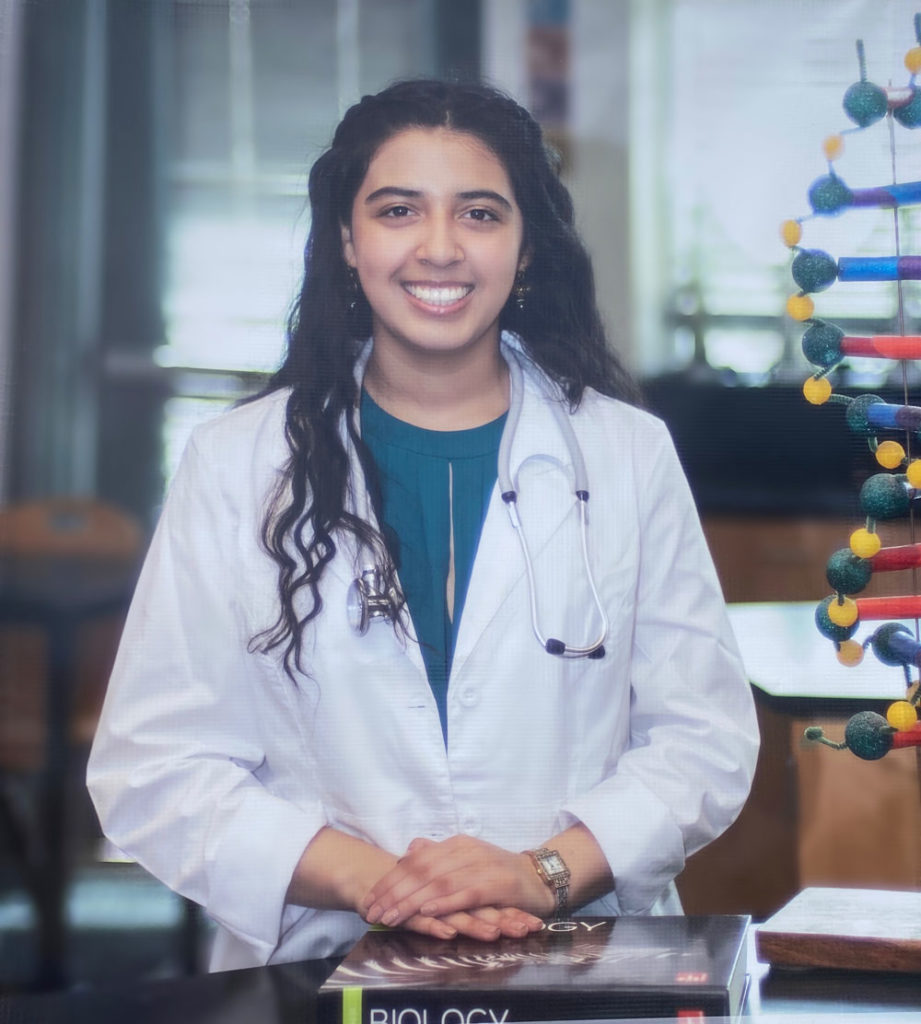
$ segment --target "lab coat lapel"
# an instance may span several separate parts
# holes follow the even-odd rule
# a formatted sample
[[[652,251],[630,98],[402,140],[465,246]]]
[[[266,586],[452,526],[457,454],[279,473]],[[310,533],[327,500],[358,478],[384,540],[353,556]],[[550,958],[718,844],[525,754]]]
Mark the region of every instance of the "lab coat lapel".
[[[563,523],[574,504],[570,456],[546,399],[539,394],[526,371],[522,413],[513,441],[510,463],[512,482],[519,490],[518,505],[532,561],[536,561],[546,545]],[[463,611],[452,667],[452,678],[462,670],[463,664],[519,580],[522,585],[521,615],[529,616],[525,576],[525,562],[516,531],[512,526],[497,483],[494,487],[480,539]]]

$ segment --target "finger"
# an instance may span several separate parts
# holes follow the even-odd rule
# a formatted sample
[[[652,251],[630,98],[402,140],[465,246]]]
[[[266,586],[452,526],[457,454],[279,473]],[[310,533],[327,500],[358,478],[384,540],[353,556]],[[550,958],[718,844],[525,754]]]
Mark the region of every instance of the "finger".
[[[501,937],[516,938],[534,929],[527,922],[536,920],[536,927],[542,926],[543,922],[514,908],[481,907],[474,911],[463,911],[448,915],[443,918],[430,918],[423,915],[413,915],[401,927],[417,933],[444,939],[450,939],[460,935],[486,942],[495,941]],[[515,919],[525,926],[525,932],[515,929],[511,923]]]
[[[362,902],[365,919],[370,923],[380,922],[389,926],[397,926],[427,903],[448,896],[454,896],[462,889],[469,888],[470,877],[477,877],[479,873],[469,862],[470,854],[462,849],[446,847],[441,844],[427,844],[403,857],[390,872],[379,880]],[[454,900],[444,908],[444,913],[482,904],[490,901],[474,896]]]
[[[489,906],[504,910],[504,902],[516,892],[514,878],[511,874],[500,869],[486,874],[464,866],[457,870],[438,875],[427,884],[414,888],[410,885],[398,885],[378,899],[367,915],[368,920],[372,920],[372,914],[384,924],[393,927],[417,913],[432,917],[443,917],[448,914]],[[525,923],[527,932],[535,930],[543,924],[540,917],[515,909],[518,920]],[[477,878],[471,885],[471,877]],[[390,900],[397,901],[388,906]]]
[[[449,940],[457,937],[458,931],[453,924],[445,920],[418,915],[413,915],[401,926],[406,930],[444,940]]]
[[[431,917],[443,917],[447,914],[480,907],[487,902],[481,888],[469,886],[452,891],[457,886],[463,885],[468,879],[468,872],[463,872],[456,875],[444,875],[421,887],[415,889],[402,899],[389,906],[387,902],[398,894],[398,890],[393,891],[370,908],[365,918],[371,922],[372,915],[377,917],[382,924],[395,928],[415,914],[419,913]]]
[[[396,900],[409,895],[418,888],[421,883],[419,875],[420,868],[417,862],[404,857],[389,871],[378,880],[360,902],[359,909],[369,923],[377,923],[385,911],[391,907]]]
[[[439,920],[457,930],[458,934],[486,942],[496,941],[503,935],[499,926],[494,922],[484,918],[480,913],[472,913],[463,911],[447,915]]]
[[[362,900],[359,909],[366,914],[382,901],[386,910],[396,899],[403,898],[416,888],[420,882],[413,883],[413,879],[428,879],[431,875],[431,862],[436,855],[432,849],[440,844],[418,836],[410,842],[406,852],[389,871],[378,879]]]
[[[527,934],[528,929],[525,923],[505,915],[498,908],[484,907],[470,912],[472,916],[498,930],[501,935],[509,937],[521,937]]]
[[[543,922],[532,915],[514,908],[483,907],[471,912],[472,916],[498,927],[503,936],[512,937],[521,937],[543,928]]]
[[[376,883],[362,904],[363,915],[368,922],[397,927],[415,913],[433,917],[484,906],[499,906],[507,900],[516,900],[521,886],[515,873],[520,872],[519,856],[488,843],[459,834],[439,843],[421,839],[410,844],[408,851],[392,869]]]
[[[526,933],[532,933],[545,928],[545,923],[541,918],[520,909],[511,907],[499,908],[501,915],[500,927],[511,927],[517,929],[523,927]]]
[[[460,911],[472,911],[486,906],[498,908],[507,890],[499,878],[489,884],[481,883],[469,885],[469,876],[465,874],[456,880],[459,885],[464,885],[455,891],[444,893],[444,891],[454,879],[449,877],[430,887],[431,892],[426,899],[420,899],[418,912],[430,916],[443,917],[448,914]],[[426,896],[425,890],[419,890],[419,898]]]

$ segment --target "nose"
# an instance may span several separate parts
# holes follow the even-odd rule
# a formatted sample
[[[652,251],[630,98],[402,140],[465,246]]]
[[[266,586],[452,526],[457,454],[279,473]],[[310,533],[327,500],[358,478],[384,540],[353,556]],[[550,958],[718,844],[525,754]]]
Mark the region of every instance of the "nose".
[[[456,226],[453,216],[438,214],[426,219],[421,240],[416,253],[421,262],[437,266],[448,266],[463,259],[464,255],[456,233]]]

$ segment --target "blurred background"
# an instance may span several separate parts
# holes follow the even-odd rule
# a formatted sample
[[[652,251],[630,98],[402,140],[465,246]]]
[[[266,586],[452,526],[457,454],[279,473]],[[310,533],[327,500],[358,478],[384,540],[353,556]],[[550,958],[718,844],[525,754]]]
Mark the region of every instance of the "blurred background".
[[[808,214],[807,187],[828,169],[820,145],[826,136],[852,127],[840,105],[845,88],[860,77],[854,41],[864,40],[869,79],[883,85],[908,83],[902,57],[915,44],[914,3],[897,0],[382,0],[0,0],[0,612],[0,988],[101,984],[117,977],[167,975],[198,967],[208,930],[195,912],[104,847],[82,790],[82,763],[134,574],[174,467],[192,427],[259,387],[283,355],[285,314],[297,287],[307,223],[306,174],[347,105],[402,76],[427,75],[490,80],[531,108],[558,149],[596,270],[601,305],[612,339],[645,387],[648,404],[670,423],[700,508],[729,601],[807,601],[825,596],[824,562],[851,529],[866,449],[802,401],[801,326],[783,315],[793,285],[779,223]],[[798,755],[785,747],[773,799],[794,832],[781,856],[788,874],[772,888],[763,871],[741,869],[738,892],[688,891],[692,907],[770,912],[803,880],[918,884],[917,817],[903,811],[893,864],[876,847],[848,859],[831,837],[809,863],[794,823],[805,795],[787,768]],[[921,137],[881,124],[847,137],[839,173],[853,188],[921,177]],[[804,244],[844,256],[893,251],[893,217],[866,209],[841,218],[807,222]],[[830,288],[820,312],[853,334],[894,333],[900,311],[895,287]],[[891,363],[863,361],[835,372],[835,388],[902,388]],[[913,283],[903,290],[904,333],[920,333],[921,294]],[[907,210],[900,219],[901,252],[919,252],[919,218]]]

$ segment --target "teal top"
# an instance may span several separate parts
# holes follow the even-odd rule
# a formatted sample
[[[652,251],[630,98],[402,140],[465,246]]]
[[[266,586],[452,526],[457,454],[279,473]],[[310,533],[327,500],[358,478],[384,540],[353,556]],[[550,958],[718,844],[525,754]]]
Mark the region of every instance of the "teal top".
[[[497,476],[498,449],[506,416],[472,429],[452,431],[429,430],[401,421],[384,411],[363,390],[361,401],[361,431],[379,472],[382,503],[382,527],[412,619],[447,743],[447,685],[459,626],[482,526]]]

